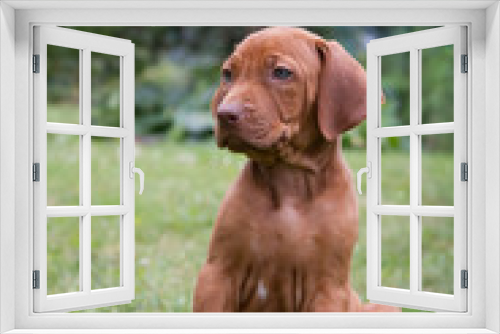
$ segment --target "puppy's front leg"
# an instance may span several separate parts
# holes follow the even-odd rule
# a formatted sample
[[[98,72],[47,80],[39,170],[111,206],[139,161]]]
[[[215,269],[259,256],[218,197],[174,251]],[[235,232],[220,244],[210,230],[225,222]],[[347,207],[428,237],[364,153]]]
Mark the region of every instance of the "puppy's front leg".
[[[315,312],[401,312],[401,309],[396,307],[376,304],[363,304],[356,293],[352,290],[351,286],[346,288],[329,288],[326,292],[317,294],[312,303],[310,311]]]
[[[337,288],[331,288],[326,291],[317,292],[312,300],[308,310],[306,311],[315,312],[344,312],[357,311],[357,307],[359,304],[358,300],[351,295],[351,291],[347,288],[343,287]]]
[[[217,263],[213,263],[207,262],[202,268],[198,276],[194,293],[193,310],[195,312],[236,312],[235,307],[236,303],[233,301],[234,297],[231,293],[232,282],[230,278],[225,275],[222,270],[222,266]]]

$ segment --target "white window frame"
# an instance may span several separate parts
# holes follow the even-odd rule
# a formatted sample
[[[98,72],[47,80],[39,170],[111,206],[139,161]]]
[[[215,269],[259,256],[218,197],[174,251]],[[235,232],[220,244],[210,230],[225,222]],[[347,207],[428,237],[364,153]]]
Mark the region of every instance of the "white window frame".
[[[34,31],[34,54],[39,55],[39,73],[33,74],[34,92],[33,100],[34,104],[34,162],[39,163],[39,181],[33,185],[34,203],[34,270],[39,270],[39,288],[34,290],[34,312],[69,311],[129,303],[135,297],[135,240],[134,235],[135,213],[134,179],[131,177],[135,159],[135,108],[134,83],[135,53],[134,44],[127,40],[93,34],[65,28],[46,26],[35,26]],[[79,106],[80,120],[79,124],[71,124],[47,122],[47,45],[51,45],[78,50],[80,60],[79,91],[80,101]],[[79,291],[47,295],[47,224],[50,217],[77,217],[79,226]],[[48,133],[63,135],[79,135],[79,206],[47,206],[47,137]],[[119,218],[120,251],[119,286],[93,290],[91,282],[91,241],[92,217],[114,216]],[[91,70],[92,56],[94,52],[115,56],[119,63],[119,86],[120,106],[118,127],[97,126],[91,124]],[[91,184],[92,140],[95,136],[119,139],[120,172],[120,203],[116,205],[100,205],[92,204],[91,193]]]
[[[129,1],[125,2],[105,1],[6,1],[0,3],[0,140],[0,283],[0,330],[15,333],[48,333],[47,329],[64,329],[59,332],[102,333],[104,329],[142,328],[127,333],[147,333],[159,328],[165,328],[164,332],[233,333],[240,332],[281,333],[287,332],[304,333],[492,333],[500,331],[500,263],[499,259],[500,231],[500,172],[499,98],[500,82],[500,13],[497,1],[329,1],[264,2],[256,1],[221,2],[208,0],[202,4],[197,1]],[[376,26],[381,25],[467,25],[469,33],[469,108],[468,123],[470,164],[469,171],[468,215],[471,240],[468,246],[470,276],[468,293],[469,309],[467,313],[407,314],[255,314],[97,314],[34,314],[31,284],[32,206],[31,158],[32,154],[32,108],[27,97],[31,96],[31,63],[32,27],[37,24],[72,25],[173,25],[325,25],[329,26],[352,25]],[[183,331],[178,328],[193,329]]]
[[[467,55],[466,27],[457,25],[437,28],[372,40],[367,46],[367,162],[371,169],[371,177],[367,179],[367,298],[371,301],[403,306],[411,305],[419,309],[463,312],[467,310],[467,290],[461,287],[461,270],[467,270],[466,234],[467,230],[467,182],[461,180],[461,163],[467,163],[467,135],[466,126],[467,104],[467,73],[462,73],[461,55]],[[453,47],[452,67],[453,71],[453,121],[444,123],[422,124],[421,119],[422,98],[421,94],[422,72],[421,50],[449,45]],[[453,217],[453,294],[446,294],[422,291],[422,242],[421,237],[422,219],[424,217]],[[448,206],[422,205],[422,135],[453,133],[453,161],[454,171],[451,179],[454,186],[454,205]],[[383,127],[381,123],[381,108],[380,97],[382,93],[382,56],[407,53],[409,57],[410,104],[409,108],[410,120],[409,125]],[[381,201],[381,161],[382,157],[381,138],[407,136],[410,142],[409,155],[409,173],[410,193],[408,205],[385,205]],[[409,268],[410,274],[409,289],[401,289],[384,286],[381,277],[382,266],[381,257],[383,245],[381,240],[383,218],[390,215],[405,217],[398,223],[403,224],[409,223]]]

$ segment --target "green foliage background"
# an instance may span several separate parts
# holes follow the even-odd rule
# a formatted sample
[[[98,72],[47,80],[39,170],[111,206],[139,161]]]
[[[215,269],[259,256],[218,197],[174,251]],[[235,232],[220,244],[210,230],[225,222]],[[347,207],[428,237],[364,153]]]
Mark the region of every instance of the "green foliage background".
[[[192,293],[197,273],[205,259],[212,226],[223,195],[242,167],[245,157],[215,148],[209,106],[212,95],[218,84],[221,63],[244,37],[260,27],[70,27],[79,30],[132,40],[136,48],[136,165],[144,170],[146,179],[144,195],[136,197],[136,298],[131,304],[89,310],[103,312],[186,312],[191,310]],[[50,46],[48,56],[51,75],[48,79],[48,121],[78,123],[78,51]],[[453,276],[453,223],[445,218],[426,218],[423,223],[423,287],[428,291],[449,293]],[[48,285],[50,293],[78,291],[78,227],[73,218],[49,219],[48,237],[49,245]],[[78,140],[76,136],[48,135],[48,205],[78,205]],[[445,47],[422,57],[425,70],[422,76],[422,123],[453,121],[452,71],[445,64],[450,58],[450,48]],[[453,202],[452,161],[453,136],[439,135],[423,139],[423,169],[427,178],[422,193],[424,202],[434,205],[448,205]],[[382,281],[385,286],[409,287],[409,225],[407,217],[383,217]],[[119,240],[117,235],[117,217],[92,217],[92,288],[115,286],[119,275]],[[93,54],[92,71],[92,125],[118,126],[119,64],[113,57]],[[409,61],[401,55],[382,60],[382,83],[386,100],[382,108],[382,126],[406,125],[409,121]],[[382,192],[384,204],[409,204],[409,147],[406,138],[384,138],[382,156]],[[119,146],[112,140],[92,138],[92,204],[116,204],[119,197]],[[366,43],[371,39],[426,29],[430,27],[307,27],[327,39],[336,39],[364,66],[366,61]],[[365,199],[362,195],[359,199],[360,234],[352,265],[352,280],[355,290],[365,299],[366,269]],[[365,166],[366,123],[343,135],[345,155],[351,168],[355,171]]]
[[[166,136],[177,140],[210,138],[212,121],[208,112],[210,100],[218,84],[221,63],[244,37],[262,27],[70,27],[74,29],[131,40],[135,44],[136,56],[135,66],[136,90],[136,133],[140,136]],[[448,65],[453,58],[452,47],[429,49],[423,54],[422,97],[422,123],[453,121],[453,72]],[[382,113],[382,125],[389,126],[409,124],[409,54],[382,57],[382,84],[387,98]],[[362,65],[366,65],[366,43],[372,39],[427,29],[431,27],[304,27],[329,40],[335,39],[345,47]],[[92,64],[93,78],[98,76],[100,80],[92,84],[98,87],[92,94],[93,118],[98,125],[115,125],[120,120],[109,111],[109,106],[116,105],[119,67],[119,60],[97,59]],[[74,85],[68,84],[75,75],[70,69],[78,69],[78,57],[72,49],[56,48],[49,49],[48,57],[61,69],[53,79],[53,86],[58,88],[49,90],[49,100],[56,104],[75,104],[79,99]],[[343,139],[345,147],[364,147],[367,127],[363,124],[345,135]],[[453,142],[439,142],[432,146],[450,150]],[[98,59],[104,56],[93,54]],[[399,143],[386,143],[393,146]]]

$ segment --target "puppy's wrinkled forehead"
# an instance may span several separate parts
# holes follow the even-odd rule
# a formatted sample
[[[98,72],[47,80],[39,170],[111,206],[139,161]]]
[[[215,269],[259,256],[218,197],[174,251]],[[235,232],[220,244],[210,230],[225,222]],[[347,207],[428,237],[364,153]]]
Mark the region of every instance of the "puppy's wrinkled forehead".
[[[300,64],[319,64],[318,54],[315,50],[315,35],[299,29],[286,27],[272,27],[260,31],[249,36],[238,45],[233,53],[227,60],[224,65],[243,72],[250,71],[263,67],[273,66],[280,61],[289,62],[289,65],[294,65],[300,67]]]

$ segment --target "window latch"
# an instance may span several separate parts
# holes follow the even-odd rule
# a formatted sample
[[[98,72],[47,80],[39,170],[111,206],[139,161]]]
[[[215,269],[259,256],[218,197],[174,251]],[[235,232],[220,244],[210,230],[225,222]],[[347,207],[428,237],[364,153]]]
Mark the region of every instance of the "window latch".
[[[140,196],[143,192],[144,188],[144,180],[145,176],[143,171],[140,168],[134,167],[134,163],[132,160],[129,164],[129,177],[132,179],[134,179],[134,173],[135,173],[139,174],[140,180],[140,190],[139,192]]]
[[[369,160],[367,163],[367,167],[361,168],[357,173],[357,186],[358,192],[361,196],[362,192],[361,187],[361,179],[363,174],[366,173],[367,173],[367,178],[370,179],[372,174],[371,171],[371,163]]]

